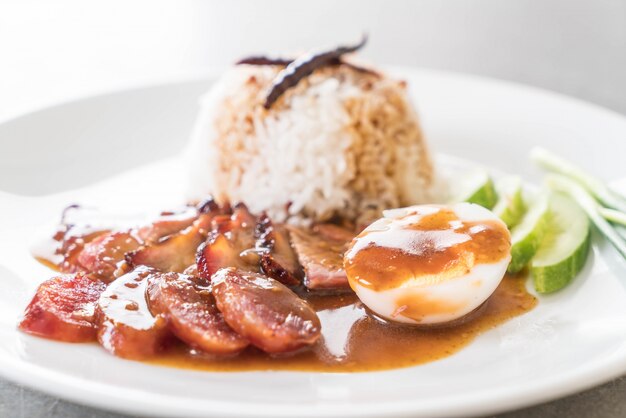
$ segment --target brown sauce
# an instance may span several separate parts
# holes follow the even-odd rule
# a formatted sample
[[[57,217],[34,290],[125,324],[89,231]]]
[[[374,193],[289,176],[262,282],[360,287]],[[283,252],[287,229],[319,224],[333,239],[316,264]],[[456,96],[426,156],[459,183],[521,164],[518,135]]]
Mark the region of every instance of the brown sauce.
[[[157,365],[202,371],[229,372],[273,370],[311,371],[322,372],[361,372],[392,369],[414,366],[445,358],[461,350],[481,334],[513,318],[532,310],[537,304],[537,299],[526,291],[526,277],[522,275],[505,277],[494,293],[479,309],[451,325],[440,328],[421,328],[384,322],[370,315],[353,292],[339,295],[304,294],[303,298],[309,302],[317,312],[322,324],[322,338],[312,347],[290,355],[272,356],[251,347],[233,357],[218,357],[196,352],[180,342],[146,363]],[[473,225],[466,223],[462,226],[464,233],[474,233],[473,238],[483,240],[482,245],[494,246],[493,257],[499,257],[500,236],[499,225],[494,223],[494,231],[490,231],[489,225],[479,231],[469,231]],[[441,211],[431,216],[424,216],[419,225],[413,225],[413,230],[428,229],[448,229],[451,214]],[[50,250],[55,246],[52,241],[34,251],[35,257],[46,266],[58,270],[58,262]],[[439,262],[435,272],[450,266],[445,263]],[[468,251],[468,243],[464,248]]]
[[[227,358],[216,358],[194,353],[185,346],[172,347],[170,351],[149,363],[165,366],[205,371],[232,371],[287,370],[327,372],[360,372],[391,369],[413,366],[441,359],[456,353],[474,340],[478,335],[534,308],[537,302],[536,298],[527,292],[525,286],[525,276],[507,276],[483,306],[464,321],[447,328],[429,329],[385,323],[369,316],[354,294],[335,296],[308,296],[307,300],[314,306],[322,322],[322,339],[311,349],[287,356],[273,357],[250,347],[235,357]]]
[[[438,315],[453,314],[463,309],[467,301],[451,300],[430,297],[427,292],[422,292],[415,290],[411,291],[407,291],[395,301],[397,307],[391,317],[395,318],[400,315],[418,322],[420,322],[426,317],[434,315]]]
[[[502,222],[493,220],[471,221],[460,220],[453,210],[431,206],[421,208],[425,213],[412,212],[400,219],[382,219],[371,226],[357,237],[346,254],[345,265],[348,277],[363,286],[378,291],[397,288],[410,278],[422,276],[441,277],[455,277],[468,273],[476,263],[494,263],[502,260],[509,255],[510,247],[510,234]]]

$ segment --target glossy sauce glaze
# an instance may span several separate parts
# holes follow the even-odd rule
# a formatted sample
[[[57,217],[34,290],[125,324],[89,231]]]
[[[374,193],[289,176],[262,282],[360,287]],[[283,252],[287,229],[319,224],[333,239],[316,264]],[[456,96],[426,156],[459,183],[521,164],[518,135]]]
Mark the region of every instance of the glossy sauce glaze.
[[[526,291],[524,276],[507,276],[483,306],[463,320],[451,327],[426,329],[383,322],[368,314],[354,294],[330,296],[304,296],[318,313],[322,323],[322,338],[310,349],[286,356],[272,357],[251,347],[236,356],[228,358],[212,357],[195,352],[180,344],[149,363],[166,366],[198,370],[215,371],[293,370],[327,372],[359,372],[409,367],[441,359],[456,353],[471,342],[479,335],[510,319],[529,311],[537,304],[536,298]]]
[[[373,316],[352,292],[335,295],[302,291],[299,295],[312,306],[320,318],[322,336],[312,347],[287,355],[270,355],[250,346],[239,354],[228,356],[212,356],[191,348],[181,342],[174,343],[146,363],[164,366],[205,371],[221,371],[290,370],[330,372],[360,372],[391,369],[413,366],[441,359],[454,354],[473,341],[478,335],[534,308],[538,301],[526,291],[524,276],[506,276],[494,293],[480,308],[453,324],[439,328],[416,327],[385,322]],[[413,235],[412,252],[417,254],[422,263],[416,263],[413,258],[404,260],[402,254],[394,252],[393,248],[376,248],[381,253],[370,255],[382,264],[384,257],[391,257],[397,266],[399,261],[406,262],[405,268],[410,272],[440,272],[447,269],[462,268],[468,254],[484,254],[479,256],[483,262],[502,259],[502,239],[508,239],[508,231],[503,235],[498,224],[461,222],[452,213],[442,210],[422,217],[421,223],[410,225],[410,231]],[[50,256],[53,242],[33,254],[43,263],[55,269],[59,268],[58,260]],[[437,244],[437,232],[457,234],[452,241],[457,244],[438,248]],[[110,302],[120,304],[120,310],[131,316],[138,311],[145,311],[144,306],[138,309],[113,296]],[[137,290],[132,284],[126,289],[129,293]],[[370,285],[383,286],[369,278]],[[474,245],[481,245],[480,252]],[[456,227],[449,231],[451,223]],[[435,235],[425,233],[434,231]],[[419,239],[415,241],[416,232]]]
[[[396,288],[415,277],[431,277],[438,280],[467,274],[475,264],[499,262],[508,256],[510,248],[510,234],[502,222],[489,220],[473,221],[461,220],[453,210],[433,206],[422,206],[419,212],[411,212],[399,219],[382,218],[357,237],[346,255],[345,267],[348,275],[360,285],[378,291]]]

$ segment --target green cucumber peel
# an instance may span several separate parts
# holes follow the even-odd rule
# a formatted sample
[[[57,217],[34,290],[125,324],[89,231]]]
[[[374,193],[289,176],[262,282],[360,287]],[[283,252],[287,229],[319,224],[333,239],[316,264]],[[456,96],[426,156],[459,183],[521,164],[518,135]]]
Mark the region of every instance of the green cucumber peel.
[[[507,271],[513,274],[520,272],[530,261],[537,251],[540,245],[546,230],[549,216],[549,204],[548,193],[544,190],[538,194],[534,200],[530,205],[528,210],[518,225],[513,228],[511,232],[511,259]]]
[[[548,170],[569,178],[575,182],[583,188],[603,205],[620,211],[626,213],[626,199],[608,188],[605,183],[593,176],[574,164],[551,152],[541,147],[536,147],[531,150],[531,158],[534,162]]]
[[[583,268],[588,256],[590,245],[590,224],[588,216],[576,202],[567,195],[561,193],[553,192],[550,197],[550,214],[545,234],[537,252],[531,261],[530,270],[532,274],[535,288],[539,293],[550,293],[561,289],[571,282]]]
[[[509,229],[517,225],[521,220],[527,209],[522,193],[522,182],[520,177],[516,176],[509,176],[501,179],[496,182],[496,191],[498,196],[498,200],[492,210],[495,214],[503,220]]]
[[[613,226],[602,216],[599,206],[594,197],[587,192],[584,188],[569,178],[562,175],[554,174],[549,174],[546,179],[546,184],[554,190],[562,192],[569,195],[586,213],[590,220],[624,258],[626,258],[626,242]]]

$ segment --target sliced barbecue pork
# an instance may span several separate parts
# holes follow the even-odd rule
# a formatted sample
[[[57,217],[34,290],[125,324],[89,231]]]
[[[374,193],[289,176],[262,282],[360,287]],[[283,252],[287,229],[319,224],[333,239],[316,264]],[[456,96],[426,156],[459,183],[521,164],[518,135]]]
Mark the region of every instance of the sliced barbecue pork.
[[[321,335],[321,323],[314,310],[303,300],[281,283],[262,274],[244,271],[233,268],[223,268],[213,275],[212,291],[218,307],[224,316],[225,321],[237,332],[248,339],[255,346],[269,353],[285,353],[315,343]]]
[[[347,277],[343,267],[343,255],[354,235],[349,231],[334,225],[322,224],[311,229],[299,227],[289,227],[290,235],[292,244],[297,254],[299,262],[303,266],[305,274],[305,286],[310,289],[349,289]]]
[[[116,356],[133,359],[142,359],[149,358],[162,351],[172,337],[166,321],[161,315],[153,315],[148,308],[146,298],[146,290],[149,276],[158,272],[150,268],[141,266],[119,278],[107,287],[98,300],[96,315],[98,326],[98,340],[105,349]]]
[[[248,341],[235,332],[226,324],[221,313],[217,308],[213,297],[208,287],[208,282],[201,278],[171,272],[154,274],[149,278],[147,295],[150,309],[155,315],[163,315],[167,320],[170,328],[177,337],[191,346],[212,354],[233,354],[242,350],[248,345]]]
[[[55,340],[70,342],[79,342],[96,341],[96,329],[94,315],[95,305],[106,286],[103,282],[92,278],[83,273],[75,273],[56,276],[42,283],[38,288],[34,297],[26,309],[18,328],[27,333]]]

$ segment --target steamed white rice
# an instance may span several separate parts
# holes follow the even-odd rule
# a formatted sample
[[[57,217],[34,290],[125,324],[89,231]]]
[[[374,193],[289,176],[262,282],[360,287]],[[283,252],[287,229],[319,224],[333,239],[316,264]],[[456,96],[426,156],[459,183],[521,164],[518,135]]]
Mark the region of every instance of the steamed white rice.
[[[433,167],[416,115],[407,95],[404,83],[370,73],[361,72],[345,66],[325,68],[317,71],[284,94],[269,111],[263,108],[264,96],[279,67],[242,65],[229,70],[202,99],[200,111],[187,152],[189,165],[191,197],[200,199],[211,193],[220,203],[244,201],[253,212],[265,211],[276,220],[296,219],[325,220],[336,216],[353,220],[379,214],[382,209],[425,202],[432,197]]]

